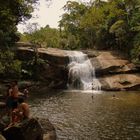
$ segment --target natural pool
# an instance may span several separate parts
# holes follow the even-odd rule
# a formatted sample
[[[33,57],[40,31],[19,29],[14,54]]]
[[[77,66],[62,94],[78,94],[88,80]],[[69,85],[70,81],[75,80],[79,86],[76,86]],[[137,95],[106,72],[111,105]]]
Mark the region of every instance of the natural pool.
[[[76,91],[53,91],[50,95],[46,94],[37,94],[31,95],[29,99],[29,103],[31,106],[31,115],[43,118],[48,118],[56,128],[57,135],[59,140],[140,140],[140,92],[108,92]],[[111,98],[115,94],[117,98]],[[93,99],[91,98],[93,94]]]

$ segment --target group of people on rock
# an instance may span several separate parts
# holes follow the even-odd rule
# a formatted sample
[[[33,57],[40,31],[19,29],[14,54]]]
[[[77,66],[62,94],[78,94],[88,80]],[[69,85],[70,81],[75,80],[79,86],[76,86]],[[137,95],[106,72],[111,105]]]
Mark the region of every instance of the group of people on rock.
[[[10,85],[7,92],[6,99],[6,105],[9,117],[10,117],[10,122],[9,126],[11,126],[15,124],[15,123],[22,122],[24,120],[28,119],[29,117],[29,106],[27,102],[25,102],[25,100],[28,96],[28,92],[27,87],[25,90],[24,88],[23,94],[19,96],[19,92],[18,85],[17,81],[13,81]]]

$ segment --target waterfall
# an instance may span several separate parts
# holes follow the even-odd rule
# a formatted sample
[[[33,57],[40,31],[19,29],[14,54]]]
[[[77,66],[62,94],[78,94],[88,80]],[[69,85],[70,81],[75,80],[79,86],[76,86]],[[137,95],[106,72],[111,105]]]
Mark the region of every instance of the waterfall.
[[[99,81],[96,77],[95,74],[95,70],[90,61],[91,60],[89,60],[87,55],[81,52],[77,51],[67,51],[67,53],[69,57],[69,61],[70,61],[68,65],[69,72],[68,77],[68,88],[70,89],[74,89],[91,90],[99,90],[101,89],[101,85]]]

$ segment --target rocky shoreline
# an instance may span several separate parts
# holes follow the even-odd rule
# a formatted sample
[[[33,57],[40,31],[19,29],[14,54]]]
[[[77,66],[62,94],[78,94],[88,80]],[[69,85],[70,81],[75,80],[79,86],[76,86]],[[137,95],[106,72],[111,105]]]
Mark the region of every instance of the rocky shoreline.
[[[6,124],[8,121],[6,122],[6,118],[7,120],[9,119],[5,117],[7,116],[5,116],[1,119],[0,124],[0,140],[32,140],[56,140],[56,132],[54,127],[51,123],[46,117],[46,119],[36,118],[31,118],[27,120],[22,121],[24,122],[17,123],[14,125],[10,127],[4,127],[8,125]]]
[[[14,126],[7,128],[7,125],[10,124],[9,118],[6,114],[5,107],[6,109],[6,106],[4,102],[0,102],[0,140],[33,140],[56,140],[56,132],[55,128],[51,122],[50,122],[48,118],[43,119],[41,118],[32,118],[23,122],[15,124]],[[28,131],[25,131],[26,130]],[[3,137],[5,138],[2,138]]]
[[[0,87],[0,92],[1,90],[0,97],[0,140],[19,140],[17,139],[24,140],[56,140],[56,133],[55,128],[48,118],[32,118],[28,120],[25,122],[18,123],[15,125],[11,127],[7,128],[7,126],[10,122],[9,121],[9,117],[7,116],[5,100],[5,93],[7,89],[7,84],[10,83],[10,80],[6,80],[6,81],[1,82]],[[19,87],[20,91],[25,87],[27,87],[28,86],[31,93],[32,94],[34,90],[39,89],[41,85],[42,86],[43,86],[40,82],[28,81],[19,81]],[[44,89],[41,89],[46,91],[48,88],[46,90],[45,86]]]

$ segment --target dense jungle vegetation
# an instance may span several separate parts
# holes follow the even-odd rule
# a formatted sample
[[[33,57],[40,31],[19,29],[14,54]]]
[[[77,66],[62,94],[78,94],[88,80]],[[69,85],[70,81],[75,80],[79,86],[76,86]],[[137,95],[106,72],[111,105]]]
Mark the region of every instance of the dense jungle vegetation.
[[[18,24],[31,18],[31,12],[33,12],[34,6],[37,2],[39,0],[4,0],[0,2],[0,43],[0,77],[3,78],[19,78],[21,77],[22,65],[21,61],[15,59],[15,55],[13,51],[12,50],[14,47],[16,42],[20,40],[20,35],[17,31],[17,26]]]
[[[50,28],[47,24],[46,27],[37,28],[36,23],[32,24],[28,31],[22,34],[17,32],[17,24],[32,17],[31,14],[34,8],[33,4],[36,4],[37,0],[6,0],[0,3],[0,20],[2,21],[0,24],[0,47],[1,51],[0,56],[0,74],[7,73],[11,74],[12,73],[19,73],[18,76],[21,73],[22,65],[20,61],[14,59],[14,55],[9,49],[18,41],[31,42],[35,44],[39,44],[43,47],[55,47],[63,49],[97,49],[112,50],[116,50],[120,51],[129,56],[129,59],[135,63],[139,63],[140,57],[140,0],[110,0],[106,1],[100,0],[93,0],[88,3],[81,3],[73,1],[68,1],[64,7],[65,12],[59,22],[59,28],[57,29]]]
[[[70,1],[63,7],[66,12],[62,15],[62,19],[59,22],[59,29],[53,29],[48,26],[28,33],[24,33],[21,37],[21,41],[31,41],[40,44],[45,47],[59,47],[65,49],[84,49],[88,48],[95,49],[93,48],[100,49],[107,49],[120,50],[130,55],[133,61],[138,62],[139,57],[140,53],[140,0],[109,0],[107,2],[100,0],[96,0],[90,3],[81,3]]]

